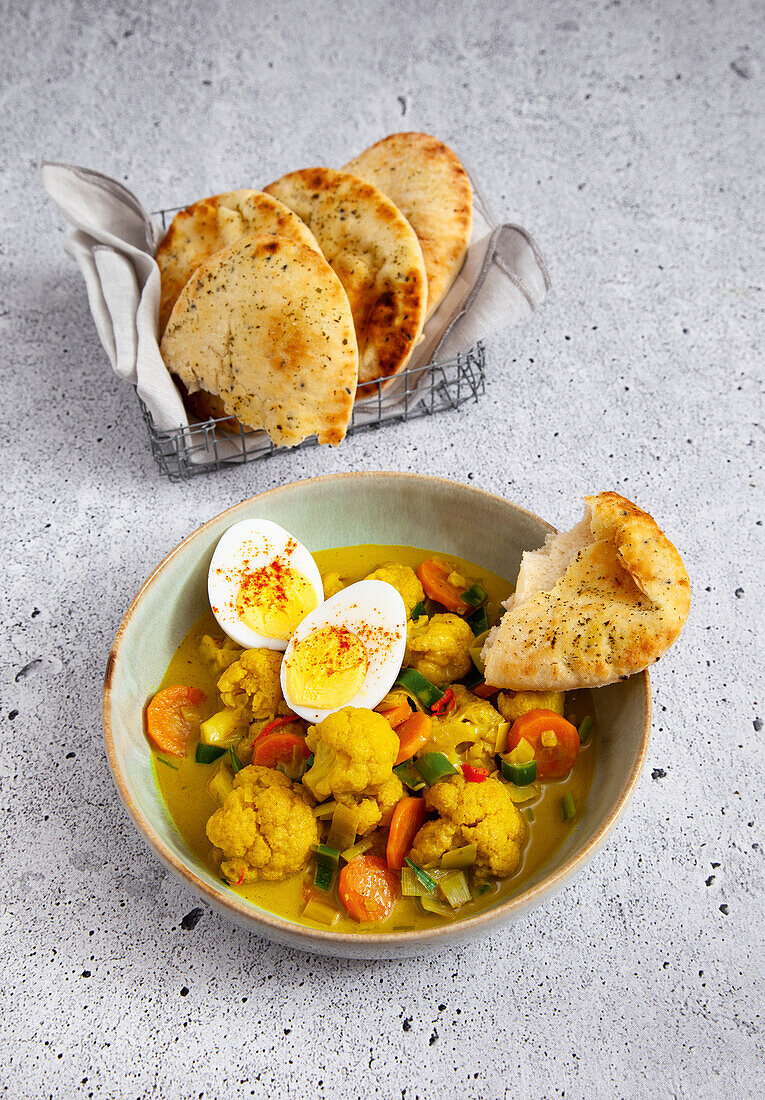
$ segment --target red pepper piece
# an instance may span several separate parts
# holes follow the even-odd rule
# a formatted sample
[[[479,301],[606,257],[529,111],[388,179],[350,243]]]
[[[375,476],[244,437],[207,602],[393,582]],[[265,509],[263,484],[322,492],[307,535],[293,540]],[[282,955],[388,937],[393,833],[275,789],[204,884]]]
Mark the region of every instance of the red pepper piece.
[[[259,742],[276,729],[288,724],[299,721],[299,716],[295,715],[280,717],[276,718],[269,723],[264,728],[253,743],[253,746]]]
[[[461,769],[467,782],[484,782],[488,777],[488,770],[481,767],[475,767],[468,764],[462,764]]]
[[[439,717],[443,717],[450,714],[456,707],[456,698],[452,688],[447,688],[443,695],[431,708],[431,713]]]
[[[242,884],[244,880],[245,875],[245,871],[243,870],[240,877],[237,881],[236,885],[238,886]]]

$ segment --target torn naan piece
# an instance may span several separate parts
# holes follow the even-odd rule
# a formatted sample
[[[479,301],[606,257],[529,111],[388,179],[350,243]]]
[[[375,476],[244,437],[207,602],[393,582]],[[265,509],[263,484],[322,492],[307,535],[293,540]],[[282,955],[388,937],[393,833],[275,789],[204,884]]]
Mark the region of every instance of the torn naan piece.
[[[505,604],[507,611],[487,639],[482,654],[488,684],[513,690],[559,691],[599,687],[640,672],[659,658],[678,638],[690,611],[690,580],[678,552],[650,515],[613,491],[587,497],[584,519],[568,533],[550,536],[542,549],[523,554],[515,592]]]

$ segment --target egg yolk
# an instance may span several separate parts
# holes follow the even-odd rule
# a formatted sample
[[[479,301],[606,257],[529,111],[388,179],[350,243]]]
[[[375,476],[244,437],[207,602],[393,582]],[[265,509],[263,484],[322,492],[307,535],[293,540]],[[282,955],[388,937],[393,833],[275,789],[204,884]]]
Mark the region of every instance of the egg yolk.
[[[356,635],[344,627],[324,626],[294,645],[286,671],[287,696],[296,704],[321,709],[339,708],[349,701],[362,687],[367,673],[368,661],[366,648]]]
[[[319,605],[314,588],[305,576],[277,559],[267,565],[244,575],[236,599],[237,613],[246,626],[265,637],[281,639],[289,638],[299,623]]]

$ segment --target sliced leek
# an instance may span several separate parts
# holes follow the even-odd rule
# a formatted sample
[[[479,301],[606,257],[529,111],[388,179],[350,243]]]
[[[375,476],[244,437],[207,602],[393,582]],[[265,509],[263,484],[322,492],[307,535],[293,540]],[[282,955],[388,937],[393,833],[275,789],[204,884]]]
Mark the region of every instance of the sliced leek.
[[[505,752],[510,726],[510,722],[503,722],[498,726],[495,741],[495,745],[494,749],[495,753],[500,755]]]
[[[533,748],[527,740],[522,737],[508,755],[507,757],[509,764],[520,765],[528,763],[535,759],[535,753]]]
[[[433,876],[421,868],[406,856],[405,861],[406,866],[411,869],[419,881],[425,888],[430,893],[434,892],[436,888],[436,882]]]
[[[422,908],[426,913],[439,915],[445,917],[451,917],[453,913],[449,906],[429,896],[420,898],[420,904]]]
[[[355,844],[360,816],[360,809],[356,806],[347,806],[339,802],[333,812],[331,826],[325,843],[328,847],[343,851]]]
[[[357,843],[341,852],[342,857],[347,863],[368,851],[373,845],[373,840],[370,838],[366,838],[357,842]]]
[[[529,801],[539,796],[540,789],[537,783],[531,783],[525,786],[518,786],[511,782],[507,782],[505,787],[511,799],[515,803],[521,803]]]
[[[446,870],[457,869],[463,869],[472,866],[475,862],[477,851],[477,845],[474,843],[446,852],[441,859],[441,868]]]
[[[333,800],[316,806],[313,812],[315,817],[321,819],[330,818],[339,804]]]
[[[419,879],[414,870],[410,867],[405,865],[401,871],[401,893],[403,897],[432,897],[435,890],[435,882],[432,890],[427,888]]]
[[[200,724],[200,739],[202,743],[209,745],[215,745],[227,747],[241,737],[243,731],[242,714],[240,710],[224,708]]]
[[[438,887],[445,899],[453,909],[457,909],[468,902],[472,901],[472,897],[464,871],[456,870],[439,879]]]
[[[305,918],[331,927],[337,920],[340,914],[338,908],[317,897],[312,897],[304,908],[302,915]]]
[[[221,763],[212,776],[207,785],[207,791],[218,804],[221,807],[228,793],[233,789],[233,772],[227,763]]]

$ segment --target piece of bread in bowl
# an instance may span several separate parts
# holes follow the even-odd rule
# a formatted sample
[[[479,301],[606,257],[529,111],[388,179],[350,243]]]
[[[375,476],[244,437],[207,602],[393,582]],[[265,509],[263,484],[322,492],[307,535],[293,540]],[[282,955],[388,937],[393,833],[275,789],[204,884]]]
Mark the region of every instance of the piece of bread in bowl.
[[[650,515],[616,493],[606,492],[586,497],[585,518],[568,533],[549,536],[543,548],[523,554],[515,592],[506,602],[507,611],[488,637],[482,652],[486,681],[492,685],[513,690],[558,691],[600,687],[642,671],[660,657],[677,640],[690,610],[690,580],[678,552]]]

